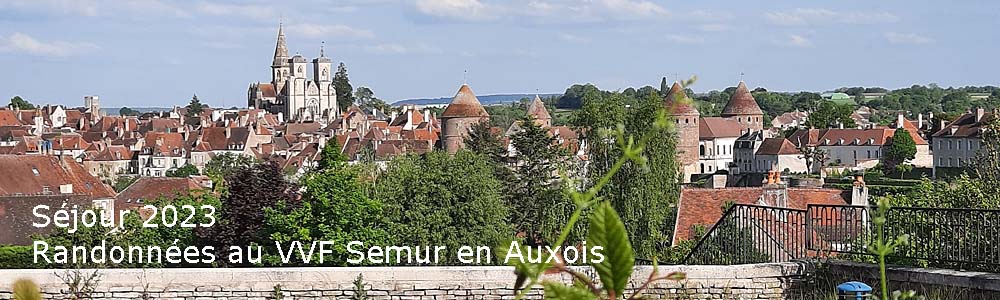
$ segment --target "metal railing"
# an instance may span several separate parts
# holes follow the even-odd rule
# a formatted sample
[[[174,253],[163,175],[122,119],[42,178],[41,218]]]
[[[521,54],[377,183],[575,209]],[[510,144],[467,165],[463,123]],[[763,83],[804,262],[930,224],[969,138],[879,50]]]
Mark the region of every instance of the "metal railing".
[[[830,205],[809,205],[805,210],[749,205],[734,205],[727,210],[722,217],[704,236],[684,259],[684,264],[735,264],[785,261],[829,256],[850,259],[870,259],[867,248],[876,236],[871,223],[870,208],[862,206]],[[893,207],[887,212],[884,235],[887,240],[905,234],[909,235],[909,244],[899,247],[891,257],[891,263],[924,267],[935,267],[1000,272],[1000,210]]]

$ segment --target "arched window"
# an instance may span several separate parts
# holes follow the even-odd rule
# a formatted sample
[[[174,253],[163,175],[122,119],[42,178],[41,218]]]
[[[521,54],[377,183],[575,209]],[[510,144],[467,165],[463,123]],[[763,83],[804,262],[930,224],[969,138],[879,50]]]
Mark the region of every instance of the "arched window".
[[[700,155],[704,156],[705,154],[705,146],[703,145],[699,145],[699,151]]]

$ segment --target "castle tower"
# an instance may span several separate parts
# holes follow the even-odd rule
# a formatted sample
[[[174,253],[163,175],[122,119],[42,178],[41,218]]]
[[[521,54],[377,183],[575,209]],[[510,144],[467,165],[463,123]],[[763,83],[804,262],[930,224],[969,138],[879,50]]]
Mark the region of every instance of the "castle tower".
[[[738,85],[736,90],[720,115],[723,117],[732,119],[745,126],[756,131],[763,130],[763,113],[744,82],[741,80]]]
[[[95,117],[100,117],[100,106],[99,97],[95,95],[91,95],[89,96],[84,96],[84,107],[90,111]]]
[[[454,153],[464,147],[464,140],[467,136],[472,126],[480,122],[489,121],[489,115],[476,97],[471,89],[467,84],[463,84],[460,88],[453,100],[444,111],[441,116],[442,124],[442,138],[443,146],[448,153]]]
[[[527,113],[533,117],[536,124],[541,127],[546,128],[551,126],[551,117],[545,106],[543,102],[537,94],[527,108]]]
[[[290,69],[288,64],[289,58],[282,24],[279,23],[276,46],[273,60],[271,68],[272,68],[272,83],[276,91],[281,91],[284,86],[286,77],[290,75]]]
[[[325,41],[320,48],[320,56],[312,61],[313,67],[313,79],[317,93],[309,95],[311,102],[315,99],[315,103],[311,103],[307,103],[307,105],[314,107],[315,113],[332,118],[339,114],[339,108],[336,102],[336,92],[332,82],[332,60],[325,56]]]
[[[699,173],[697,169],[699,157],[698,146],[699,148],[699,125],[700,113],[694,106],[691,100],[687,98],[684,89],[679,82],[674,82],[672,86],[664,98],[664,104],[672,118],[675,120],[675,129],[677,133],[677,145],[676,145],[678,161],[683,170],[684,177],[683,182],[689,182],[691,174]]]

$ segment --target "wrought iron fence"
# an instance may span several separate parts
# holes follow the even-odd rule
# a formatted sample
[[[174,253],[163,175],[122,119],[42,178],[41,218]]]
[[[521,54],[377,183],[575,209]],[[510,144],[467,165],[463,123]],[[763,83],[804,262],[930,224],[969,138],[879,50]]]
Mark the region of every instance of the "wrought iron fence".
[[[728,209],[720,220],[702,237],[683,262],[687,264],[735,264],[785,261],[828,256],[856,260],[872,260],[866,248],[875,238],[868,206],[810,205],[804,210],[748,205],[734,205]],[[935,267],[1000,272],[1000,210],[893,207],[889,210],[884,230],[885,238],[892,238],[905,234],[909,235],[909,243],[898,248],[891,257],[891,263],[924,267]]]

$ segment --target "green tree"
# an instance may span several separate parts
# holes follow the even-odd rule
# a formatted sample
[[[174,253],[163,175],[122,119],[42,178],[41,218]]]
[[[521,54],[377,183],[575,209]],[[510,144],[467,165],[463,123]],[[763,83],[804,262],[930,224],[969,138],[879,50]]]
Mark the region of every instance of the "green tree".
[[[883,158],[883,164],[886,169],[886,173],[893,171],[897,166],[915,158],[916,150],[916,145],[910,134],[905,129],[899,128],[901,129],[896,129],[891,141],[891,142],[884,151]]]
[[[601,128],[615,128],[620,126],[625,136],[640,136],[652,130],[657,138],[650,139],[642,149],[644,158],[637,162],[630,161],[624,164],[601,191],[599,196],[607,199],[623,219],[636,254],[641,257],[668,257],[668,246],[673,228],[676,201],[679,194],[679,175],[675,152],[676,132],[669,128],[654,128],[653,121],[660,117],[657,113],[663,110],[663,99],[656,93],[647,94],[640,98],[627,96],[623,93],[612,93],[592,90],[583,95],[583,108],[574,113],[572,123],[582,134],[582,138],[588,140],[589,156],[586,184],[597,183],[598,175],[610,172],[615,160],[624,154],[623,147],[615,137],[607,135]],[[681,101],[692,102],[686,95]]]
[[[361,86],[356,89],[354,93],[354,97],[358,103],[359,107],[369,110],[374,109],[378,109],[380,112],[387,113],[392,109],[392,106],[381,99],[377,98],[372,90],[368,87]]]
[[[15,96],[11,98],[9,106],[12,109],[28,110],[32,110],[35,109],[35,106],[29,102],[25,100],[20,96]]]
[[[994,115],[982,133],[980,141],[980,147],[970,165],[971,175],[980,180],[1000,189],[1000,117]]]
[[[229,177],[238,170],[245,167],[251,167],[259,163],[255,158],[243,155],[228,153],[224,153],[213,157],[204,167],[204,174],[210,178],[213,182],[213,186],[216,191],[223,191],[225,184],[225,178]]]
[[[805,124],[807,127],[814,128],[833,128],[842,124],[845,128],[857,127],[854,120],[851,116],[854,110],[853,105],[847,104],[839,104],[829,101],[821,101],[817,109],[810,114]]]
[[[185,123],[189,125],[196,125],[200,124],[201,118],[201,114],[207,106],[201,103],[197,95],[195,93],[187,106],[185,107],[186,109],[185,117],[186,117]]]
[[[465,148],[470,151],[484,156],[488,158],[499,166],[506,166],[507,154],[507,149],[501,139],[502,138],[498,132],[494,132],[488,122],[480,122],[475,124],[471,127],[468,135],[464,140]]]
[[[314,253],[315,265],[325,265],[346,266],[349,255],[345,246],[352,241],[359,241],[367,245],[392,245],[391,240],[386,231],[386,223],[381,203],[366,196],[356,170],[345,166],[315,171],[307,175],[301,182],[305,190],[300,201],[293,202],[281,201],[274,207],[265,208],[267,234],[271,240],[285,244],[295,241],[306,243],[314,241],[331,241],[335,246],[332,255],[326,255],[322,264],[318,261],[319,253]],[[277,253],[270,253],[266,259],[266,263],[272,265],[280,265],[281,261]]]
[[[188,177],[194,175],[200,175],[199,170],[194,165],[186,164],[180,168],[169,170],[165,173],[167,177]]]
[[[123,107],[119,109],[119,115],[124,116],[137,116],[141,114],[139,111],[132,109],[128,107]]]
[[[514,237],[508,218],[508,210],[501,196],[503,184],[494,178],[491,163],[484,157],[462,149],[453,156],[439,150],[420,155],[397,156],[389,163],[386,170],[376,183],[376,196],[384,205],[384,213],[389,223],[389,233],[399,245],[445,246],[449,249],[456,249],[463,245],[497,245]],[[455,263],[455,257],[443,257],[443,263]]]
[[[506,185],[508,192],[504,194],[509,196],[509,207],[511,211],[511,221],[518,233],[525,235],[526,241],[529,245],[544,245],[554,242],[559,229],[569,216],[569,212],[565,209],[570,207],[571,201],[565,198],[557,174],[568,157],[566,152],[553,136],[549,135],[547,130],[537,125],[531,116],[526,116],[520,119],[520,131],[510,137],[516,153],[514,157],[513,170],[514,179]]]
[[[341,147],[336,138],[330,138],[327,142],[321,152],[317,168],[319,170],[325,170],[337,168],[342,168],[347,162],[349,160],[347,156],[341,152]]]
[[[341,110],[344,111],[355,102],[353,94],[352,95],[353,89],[349,80],[346,65],[342,62],[339,64],[332,80],[337,96],[337,103]]]

